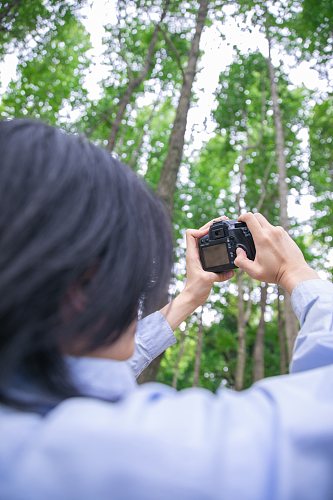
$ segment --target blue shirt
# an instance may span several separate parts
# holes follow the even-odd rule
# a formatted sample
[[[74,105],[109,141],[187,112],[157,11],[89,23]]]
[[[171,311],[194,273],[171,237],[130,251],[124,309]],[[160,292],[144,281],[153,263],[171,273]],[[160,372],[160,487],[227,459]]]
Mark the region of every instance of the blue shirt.
[[[175,341],[169,326],[160,314],[156,313],[143,321],[138,329],[136,354],[129,363],[97,359],[73,358],[68,359],[75,380],[90,397],[69,399],[59,404],[45,416],[18,411],[2,406],[0,412],[0,500],[87,500],[147,500],[246,499],[317,500],[333,498],[333,284],[319,280],[302,282],[292,293],[292,304],[301,324],[291,364],[291,374],[262,380],[249,389],[240,393],[223,388],[216,394],[199,388],[177,391],[155,382],[137,386],[134,377],[158,354]],[[119,398],[117,403],[105,401]]]

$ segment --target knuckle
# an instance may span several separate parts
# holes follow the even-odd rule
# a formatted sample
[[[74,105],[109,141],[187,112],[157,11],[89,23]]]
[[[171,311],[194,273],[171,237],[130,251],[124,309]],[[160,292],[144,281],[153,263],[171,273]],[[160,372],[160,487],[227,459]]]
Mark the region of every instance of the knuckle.
[[[265,231],[265,232],[263,231],[260,238],[262,243],[265,244],[267,244],[270,240],[269,234]]]
[[[274,229],[275,236],[276,235],[280,237],[284,235],[285,231],[283,227],[281,226],[276,226]]]
[[[239,216],[239,220],[244,221],[248,220],[252,215],[253,217],[253,213],[251,212],[248,212],[244,213]]]

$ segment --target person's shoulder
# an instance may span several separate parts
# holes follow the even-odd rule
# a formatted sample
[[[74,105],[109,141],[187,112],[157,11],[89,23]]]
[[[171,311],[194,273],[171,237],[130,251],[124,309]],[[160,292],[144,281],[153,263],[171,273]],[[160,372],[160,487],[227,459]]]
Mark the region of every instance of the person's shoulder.
[[[36,417],[34,426],[21,444],[20,451],[16,456],[12,478],[8,485],[15,493],[26,491],[30,483],[35,499],[46,498],[109,498],[110,491],[114,492],[116,498],[167,498],[178,493],[184,498],[196,498],[196,494],[208,480],[213,481],[213,454],[212,442],[205,440],[203,434],[205,421],[203,413],[194,412],[195,405],[200,408],[197,399],[214,398],[209,392],[200,390],[178,392],[157,384],[147,384],[139,388],[122,400],[114,403],[90,398],[72,398],[63,402],[43,417]],[[30,418],[27,413],[21,423]],[[203,423],[198,425],[199,418]]]

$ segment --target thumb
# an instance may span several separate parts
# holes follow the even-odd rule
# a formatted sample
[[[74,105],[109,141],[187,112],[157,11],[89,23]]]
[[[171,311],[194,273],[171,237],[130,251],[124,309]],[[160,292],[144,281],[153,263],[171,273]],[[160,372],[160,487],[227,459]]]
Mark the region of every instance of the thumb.
[[[255,275],[256,277],[258,271],[257,266],[252,260],[248,259],[246,252],[241,248],[237,248],[236,251],[237,256],[234,262],[237,267],[246,272],[252,277],[255,278]]]

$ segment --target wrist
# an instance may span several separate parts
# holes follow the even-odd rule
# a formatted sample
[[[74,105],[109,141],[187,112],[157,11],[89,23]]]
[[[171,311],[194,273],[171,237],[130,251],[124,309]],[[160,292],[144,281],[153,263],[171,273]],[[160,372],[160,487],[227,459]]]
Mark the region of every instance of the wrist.
[[[183,291],[178,294],[172,301],[163,308],[160,311],[168,322],[172,330],[174,330],[194,312],[197,307],[202,304],[198,304],[193,298],[192,293],[185,287]]]
[[[316,279],[320,279],[316,271],[315,271],[305,262],[304,265],[297,267],[291,269],[284,272],[280,279],[278,284],[280,285],[291,295],[293,290],[300,282],[308,280]]]
[[[193,312],[204,303],[205,303],[206,299],[204,298],[198,297],[197,288],[190,285],[186,284],[184,288],[180,294],[179,295],[182,299],[187,304],[189,308],[192,308],[192,312]]]

